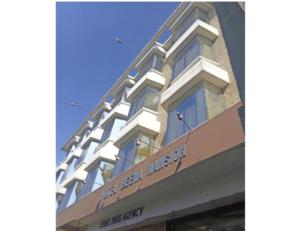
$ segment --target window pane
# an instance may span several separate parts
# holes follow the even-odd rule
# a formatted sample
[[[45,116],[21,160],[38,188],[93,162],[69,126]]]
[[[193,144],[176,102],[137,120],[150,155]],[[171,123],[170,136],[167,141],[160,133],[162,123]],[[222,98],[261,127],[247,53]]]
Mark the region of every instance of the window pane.
[[[100,172],[101,174],[101,175],[102,180],[100,180],[104,183],[108,182],[111,178],[112,177],[112,173],[114,166],[114,164],[104,161],[101,161],[100,166],[100,167],[104,170]]]
[[[191,45],[188,49],[185,56],[185,68],[194,60],[200,55],[200,42],[198,40],[194,40],[196,41],[193,41]]]
[[[147,88],[146,92],[145,101],[144,107],[148,108],[155,111],[157,110],[157,108],[159,101],[159,92],[156,90],[151,88]]]
[[[178,120],[177,115],[177,111],[181,114],[188,125],[192,128],[196,127],[207,120],[207,115],[205,103],[205,98],[203,86],[199,86],[188,96],[184,99],[173,106],[172,105],[168,115],[168,120],[167,131],[166,131],[164,143],[168,144],[180,136],[188,132],[189,130],[187,125],[182,121]]]
[[[159,102],[159,98],[160,94],[158,90],[155,89],[150,87],[146,87],[136,96],[131,105],[131,108],[129,114],[129,119],[133,116],[143,107],[145,107],[155,111],[157,110],[157,107]]]
[[[114,119],[113,128],[112,126],[111,132],[108,138],[114,140],[118,135],[122,127],[126,124],[126,120],[119,119],[115,118],[117,119]]]
[[[194,22],[198,19],[199,19],[207,23],[209,22],[209,16],[208,12],[199,8],[195,8],[183,21],[178,27],[176,30],[176,38],[179,38]]]
[[[132,166],[135,157],[136,145],[136,137],[135,137],[126,145],[120,149],[119,154],[119,159],[117,162],[113,172],[113,176],[116,176],[120,174]]]
[[[175,61],[173,65],[172,75],[172,79],[176,78],[185,68],[201,54],[201,46],[200,42],[196,36],[190,43],[185,46],[179,54],[175,57]]]
[[[148,157],[149,156],[150,156],[153,151],[153,148],[152,149],[151,145],[153,146],[153,140],[149,137],[144,135],[140,135],[139,137],[140,143],[137,147],[136,154],[134,161],[135,165],[136,164],[142,161]]]
[[[73,184],[68,187],[66,192],[59,206],[58,211],[62,211],[64,208],[68,207],[76,201],[76,189],[75,191],[78,182],[74,182]]]
[[[104,129],[100,142],[101,145],[104,141],[106,141],[110,135],[113,124],[114,121],[111,121]]]

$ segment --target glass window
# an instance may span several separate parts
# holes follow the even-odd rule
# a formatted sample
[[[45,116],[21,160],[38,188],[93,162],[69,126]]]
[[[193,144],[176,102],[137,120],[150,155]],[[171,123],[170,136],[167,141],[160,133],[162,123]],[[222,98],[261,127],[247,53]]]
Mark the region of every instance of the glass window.
[[[114,121],[113,119],[109,124],[105,126],[100,142],[101,145],[105,140],[107,140],[109,138],[113,125]]]
[[[159,102],[160,94],[158,90],[154,88],[150,87],[146,87],[134,98],[130,108],[129,117],[130,118],[134,115],[143,107],[156,111]]]
[[[65,173],[60,182],[61,182],[67,177],[73,173],[75,168],[75,164],[78,159],[77,157],[73,157],[69,162],[69,165]]]
[[[162,57],[159,55],[155,53],[150,57],[148,59],[143,65],[140,69],[139,73],[139,77],[141,77],[152,68],[156,70],[161,72],[162,71],[163,61]]]
[[[58,212],[59,211],[61,211],[66,208],[73,204],[75,202],[78,195],[78,190],[77,190],[80,185],[78,181],[77,181],[73,183],[68,187],[66,192],[62,200],[59,204]]]
[[[175,57],[175,59],[172,70],[172,79],[175,79],[187,66],[199,56],[200,56],[202,48],[200,41],[198,38],[199,37],[195,37],[189,44],[185,46],[181,52]]]
[[[127,170],[129,168],[134,164],[136,164],[142,161],[146,158],[152,154],[153,150],[152,145],[153,147],[153,139],[148,136],[141,134],[138,136],[134,136],[134,138],[128,143],[121,148],[118,155],[119,156],[119,160],[117,162],[113,172],[113,176],[116,176]],[[137,145],[137,137],[138,137],[140,141]]]
[[[61,181],[62,178],[64,174],[64,170],[59,170],[59,171],[56,176],[56,185],[58,185]]]
[[[196,127],[207,120],[207,114],[206,110],[205,99],[204,89],[202,84],[197,86],[190,92],[185,95],[182,100],[171,105],[168,114],[168,121],[167,130],[165,134],[164,144],[168,144],[180,136],[190,131],[183,121],[178,120],[177,113],[178,112],[183,115],[184,120],[186,121],[188,125],[192,128]]]
[[[111,139],[114,140],[117,136],[122,127],[126,124],[126,120],[117,118],[115,118],[106,126],[102,135],[102,137],[100,141],[100,144],[104,143],[107,139]]]
[[[137,146],[136,153],[134,160],[134,164],[136,164],[142,161],[152,154],[153,152],[153,148],[154,144],[153,143],[153,139],[148,136],[141,134],[140,133],[139,140],[140,141]]]
[[[106,183],[110,179],[112,175],[112,171],[115,165],[106,161],[100,161],[97,166],[90,170],[86,179],[86,182],[82,189],[80,193],[80,198],[95,190]]]
[[[182,22],[177,28],[176,31],[176,38],[179,38],[194,22],[198,19],[207,23],[209,23],[209,16],[208,12],[204,10],[199,8],[195,8]]]
[[[81,162],[85,162],[90,159],[92,155],[93,155],[96,148],[96,147],[100,144],[96,142],[91,142],[89,146],[84,150],[83,151],[81,154],[80,159],[79,157],[75,164],[75,169]]]

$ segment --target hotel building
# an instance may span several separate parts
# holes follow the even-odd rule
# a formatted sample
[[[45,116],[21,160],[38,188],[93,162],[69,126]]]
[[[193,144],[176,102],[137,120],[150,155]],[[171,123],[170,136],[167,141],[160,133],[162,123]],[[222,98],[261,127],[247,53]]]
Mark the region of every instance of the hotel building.
[[[245,151],[244,142],[244,3],[222,3],[186,2],[180,4],[106,94],[89,114],[77,130],[62,147],[67,154],[63,162],[56,167],[56,196],[57,230],[84,230],[93,231],[116,230],[159,231],[217,230],[236,231],[245,229],[244,214],[245,189],[244,166]],[[158,42],[165,33],[170,33],[169,37],[163,42]],[[137,74],[129,75],[135,70]]]

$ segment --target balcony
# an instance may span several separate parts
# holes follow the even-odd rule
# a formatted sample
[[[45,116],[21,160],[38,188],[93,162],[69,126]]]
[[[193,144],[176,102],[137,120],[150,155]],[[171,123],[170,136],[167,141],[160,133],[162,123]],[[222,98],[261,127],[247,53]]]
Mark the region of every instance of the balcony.
[[[198,57],[178,76],[173,81],[168,89],[162,93],[161,98],[161,103],[166,109],[171,104],[177,100],[182,96],[194,86],[200,82],[200,81],[205,80],[222,89],[228,85],[229,81],[228,73],[224,70],[219,67],[206,59],[202,57]]]
[[[110,139],[107,139],[105,142],[98,147],[96,148],[95,152],[91,158],[86,164],[84,168],[84,170],[88,171],[91,167],[101,159],[105,160],[109,162],[115,162],[116,158],[115,156],[118,154],[119,150],[114,144],[114,141]]]
[[[128,115],[130,108],[130,104],[125,102],[121,102],[113,108],[100,123],[99,126],[104,127],[111,121],[115,118],[117,117],[121,119],[126,119]]]
[[[80,167],[81,168],[75,169],[77,170],[73,172],[70,176],[66,177],[60,185],[62,187],[68,188],[67,187],[68,185],[74,181],[81,181],[85,180],[86,177],[88,173],[87,172],[83,170],[85,166],[83,163]]]
[[[74,157],[80,157],[83,150],[84,149],[82,149],[79,147],[77,148],[69,154],[66,160],[65,159],[65,163],[69,162],[70,159]]]
[[[140,79],[139,80],[128,92],[127,96],[127,100],[130,102],[132,102],[133,98],[135,98],[142,89],[146,86],[153,86],[159,89],[160,90],[165,84],[165,79],[162,74],[162,73],[152,68]]]
[[[206,23],[200,20],[196,20],[183,34],[173,45],[168,51],[166,54],[166,60],[168,60],[173,59],[180,50],[194,38],[194,36],[198,34],[210,40],[210,41],[214,41],[219,35],[219,33],[217,29]]]
[[[64,187],[60,187],[56,189],[56,194],[64,195],[67,189]]]
[[[56,172],[59,172],[57,171],[61,170],[65,171],[66,170],[68,165],[67,166],[66,161],[62,161],[64,162],[62,163],[56,168]]]
[[[92,141],[99,142],[101,138],[102,132],[103,134],[103,129],[99,127],[95,127],[83,141],[81,145],[82,150],[83,149],[86,149]]]
[[[160,123],[157,118],[158,113],[147,108],[143,107],[132,117],[120,131],[120,133],[116,140],[114,144],[118,147],[119,147],[129,139],[130,139],[132,135],[136,134],[138,131],[142,131],[149,134],[154,136],[158,134],[160,131]]]

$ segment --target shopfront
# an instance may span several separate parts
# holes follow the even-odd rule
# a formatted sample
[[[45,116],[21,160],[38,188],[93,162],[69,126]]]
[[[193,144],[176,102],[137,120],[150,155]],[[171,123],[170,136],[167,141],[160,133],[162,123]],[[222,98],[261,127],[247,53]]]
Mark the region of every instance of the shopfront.
[[[204,231],[245,231],[245,221],[244,204],[243,202],[207,211],[202,213],[190,215],[185,217],[173,220],[167,222],[166,227],[166,231],[197,231],[195,230]]]
[[[75,230],[102,231],[114,230],[155,231],[185,231],[190,230],[231,231],[244,230],[244,211],[243,204],[245,200],[244,164],[245,160],[244,151],[244,139],[237,113],[236,107],[227,110],[221,114],[195,130],[190,134],[184,136],[172,144],[161,150],[145,160],[134,166],[102,187],[96,190],[69,208],[59,213],[57,226],[65,230]]]

